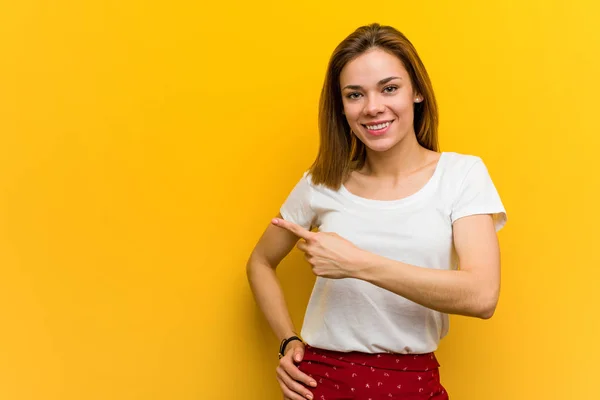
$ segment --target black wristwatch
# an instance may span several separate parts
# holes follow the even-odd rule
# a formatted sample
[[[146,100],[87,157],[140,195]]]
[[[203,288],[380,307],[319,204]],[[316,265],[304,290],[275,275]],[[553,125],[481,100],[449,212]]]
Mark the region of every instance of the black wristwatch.
[[[303,342],[303,341],[300,337],[296,336],[292,336],[286,339],[283,339],[280,345],[279,354],[279,359],[280,359],[284,356],[287,345],[292,341],[297,340],[301,342]]]

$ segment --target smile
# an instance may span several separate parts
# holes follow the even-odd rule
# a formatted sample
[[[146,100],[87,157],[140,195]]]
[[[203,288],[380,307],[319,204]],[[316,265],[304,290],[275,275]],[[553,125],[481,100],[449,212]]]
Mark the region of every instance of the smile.
[[[366,129],[368,133],[375,136],[379,136],[384,134],[388,129],[393,122],[393,120],[389,121],[387,121],[383,122],[383,121],[371,124],[362,124]]]
[[[377,125],[363,125],[368,128],[366,129],[373,130],[380,130],[388,127],[392,122],[393,121],[388,121],[388,122],[376,124]]]

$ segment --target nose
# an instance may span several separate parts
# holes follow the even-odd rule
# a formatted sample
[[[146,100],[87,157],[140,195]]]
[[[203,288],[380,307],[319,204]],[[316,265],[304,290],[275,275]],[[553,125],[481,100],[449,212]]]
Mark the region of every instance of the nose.
[[[367,102],[365,104],[363,111],[365,115],[376,115],[384,111],[384,106],[383,104],[378,97],[379,96],[371,96],[367,98]]]

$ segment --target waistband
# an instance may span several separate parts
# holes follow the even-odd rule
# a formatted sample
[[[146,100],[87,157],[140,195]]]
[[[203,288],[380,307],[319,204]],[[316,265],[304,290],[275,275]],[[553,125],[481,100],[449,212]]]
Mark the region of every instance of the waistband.
[[[438,368],[440,365],[434,353],[412,354],[379,353],[345,352],[340,352],[318,348],[306,345],[304,360],[302,361],[319,362],[325,364],[341,366],[361,366],[370,367],[376,369],[385,369],[399,371],[428,371]]]

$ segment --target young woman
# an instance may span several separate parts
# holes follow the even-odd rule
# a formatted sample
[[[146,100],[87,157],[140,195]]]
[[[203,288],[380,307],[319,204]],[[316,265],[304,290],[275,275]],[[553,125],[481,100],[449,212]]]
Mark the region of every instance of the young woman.
[[[500,252],[496,233],[506,222],[506,212],[483,161],[477,156],[437,151],[437,107],[430,79],[416,51],[407,38],[392,27],[374,24],[357,29],[337,46],[331,58],[321,96],[319,122],[321,145],[314,164],[305,172],[257,244],[248,262],[247,271],[254,297],[281,343],[277,375],[285,400],[312,399],[448,399],[448,395],[440,383],[435,350],[448,331],[448,313],[488,319],[494,313],[500,290]],[[274,269],[297,243],[317,277],[300,336],[295,331]]]

